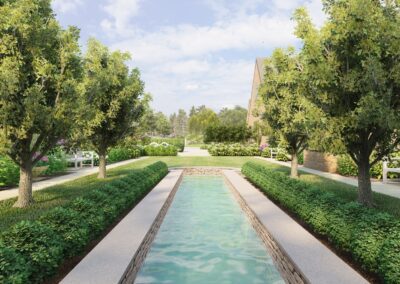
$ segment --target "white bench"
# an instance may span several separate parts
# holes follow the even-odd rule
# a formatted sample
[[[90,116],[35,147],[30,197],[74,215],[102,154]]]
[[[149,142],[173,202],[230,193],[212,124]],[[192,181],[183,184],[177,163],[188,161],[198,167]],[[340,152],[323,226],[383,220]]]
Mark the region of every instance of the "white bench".
[[[384,161],[383,162],[383,183],[386,183],[387,181],[387,173],[389,172],[400,173],[400,167],[398,168],[392,168],[388,167],[388,161],[386,160]],[[400,157],[396,158],[393,158],[390,160],[395,161],[400,161]]]
[[[93,167],[94,167],[94,152],[92,151],[81,151],[76,153],[71,157],[66,159],[69,163],[70,162],[74,163],[74,167],[77,168],[78,168],[78,163],[82,169],[84,162],[90,162],[90,166]]]
[[[278,148],[270,148],[270,158],[276,158],[277,155],[279,150]]]

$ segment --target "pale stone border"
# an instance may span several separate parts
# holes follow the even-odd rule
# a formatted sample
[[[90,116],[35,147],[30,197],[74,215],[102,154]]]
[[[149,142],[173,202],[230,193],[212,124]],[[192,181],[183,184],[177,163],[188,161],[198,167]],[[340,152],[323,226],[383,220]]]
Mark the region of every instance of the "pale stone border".
[[[161,223],[177,189],[183,172],[182,170],[172,170],[115,228],[61,281],[61,283],[66,284],[95,284],[124,283],[134,278],[141,262],[145,257],[151,243]]]
[[[293,263],[305,282],[323,284],[353,283],[352,284],[369,282],[348,265],[284,212],[257,189],[242,177],[237,171],[231,170],[224,170],[223,172],[226,178],[238,193],[257,220],[265,229],[267,234],[264,238],[270,239],[277,248],[277,253],[281,252],[292,263]],[[297,281],[294,283],[302,283]]]

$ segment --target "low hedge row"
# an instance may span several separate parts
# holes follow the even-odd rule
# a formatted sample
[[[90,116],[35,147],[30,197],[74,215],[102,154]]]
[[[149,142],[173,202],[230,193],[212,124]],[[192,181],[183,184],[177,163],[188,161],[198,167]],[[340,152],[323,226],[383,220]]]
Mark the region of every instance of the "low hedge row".
[[[109,163],[113,163],[126,160],[137,158],[141,156],[141,154],[142,150],[138,147],[114,147],[109,151],[107,160]]]
[[[286,174],[269,169],[253,162],[248,162],[242,168],[242,173],[268,196],[295,214],[304,221],[316,232],[326,237],[333,246],[352,255],[355,261],[359,263],[365,270],[372,272],[381,277],[384,283],[400,283],[400,221],[391,215],[379,211],[375,209],[367,208],[356,202],[348,202],[330,193],[322,191],[306,182],[290,178]]]
[[[176,147],[165,142],[160,143],[162,144],[155,143],[157,142],[153,142],[148,145],[144,146],[144,149],[145,155],[150,156],[177,156],[178,152],[178,150]]]
[[[167,165],[161,162],[157,162],[145,168],[137,170],[122,178],[111,182],[101,188],[92,191],[82,198],[78,198],[66,205],[52,209],[34,221],[22,221],[0,235],[0,283],[40,283],[53,275],[63,261],[82,252],[89,242],[99,236],[122,212],[131,207],[150,191],[168,172]]]
[[[239,143],[229,144],[220,143],[216,144],[210,144],[207,148],[209,153],[213,156],[260,156],[261,153],[258,146],[256,145],[244,145]]]

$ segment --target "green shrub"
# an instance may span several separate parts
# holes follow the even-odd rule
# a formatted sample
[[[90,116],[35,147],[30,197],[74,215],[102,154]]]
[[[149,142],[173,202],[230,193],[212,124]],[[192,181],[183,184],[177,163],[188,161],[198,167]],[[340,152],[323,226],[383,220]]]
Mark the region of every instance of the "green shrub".
[[[5,247],[13,249],[24,258],[25,262],[28,263],[31,268],[29,279],[30,281],[35,283],[42,282],[44,278],[54,274],[63,257],[63,242],[57,234],[47,226],[35,221],[22,221],[9,229],[0,236],[0,241]]]
[[[208,147],[208,149],[209,153],[213,156],[259,156],[261,152],[260,151],[257,145],[245,145],[237,143],[233,144],[224,144],[221,143],[217,144],[213,144]]]
[[[184,150],[185,144],[185,140],[186,139],[177,137],[178,138],[159,138],[153,137],[149,140],[152,142],[154,142],[160,144],[164,142],[170,145],[171,145],[175,146],[178,150],[178,152],[183,152]]]
[[[141,156],[141,150],[138,146],[136,147],[132,147],[128,148],[124,147],[116,147],[111,149],[108,154],[108,159],[106,160],[110,163],[113,163],[126,160],[133,159]]]
[[[0,245],[0,283],[9,284],[21,284],[28,283],[28,277],[31,269],[29,265],[25,261],[20,254],[19,254],[14,250],[10,248],[4,247]]]
[[[340,175],[349,176],[357,176],[358,174],[358,168],[356,164],[354,162],[349,155],[342,155],[338,157],[338,167],[337,171]],[[370,173],[371,177],[379,179],[383,178],[382,177],[383,169],[383,165],[382,161],[380,161],[373,165],[374,166],[370,169]],[[388,173],[388,177],[391,178],[395,178],[397,177],[396,173]],[[391,167],[394,164],[390,164]]]
[[[176,147],[165,142],[160,143],[162,144],[155,143],[157,142],[153,142],[148,145],[144,146],[144,150],[146,155],[149,156],[177,156],[177,154],[178,152]]]
[[[245,126],[233,126],[217,125],[213,125],[206,128],[204,135],[204,143],[217,142],[217,143],[236,142],[246,142],[252,135],[251,129]]]
[[[306,223],[317,233],[326,237],[335,247],[352,255],[354,259],[366,270],[376,273],[387,283],[400,283],[399,265],[400,261],[400,221],[391,215],[379,211],[375,209],[367,208],[356,202],[348,202],[333,194],[322,191],[306,182],[290,178],[285,174],[252,162],[248,162],[242,168],[242,173],[253,183],[257,186],[269,197],[296,215]]]
[[[39,222],[47,226],[59,235],[61,236],[64,242],[64,255],[68,257],[74,256],[82,251],[84,247],[88,242],[89,238],[89,226],[84,218],[83,220],[81,216],[78,212],[69,209],[60,207],[56,207],[39,218]]]
[[[297,155],[298,163],[299,165],[303,165],[304,163],[304,152],[302,152],[302,153]]]
[[[279,148],[275,159],[279,161],[283,161],[285,162],[290,160],[288,152],[284,149],[283,148]]]
[[[61,148],[57,147],[56,148],[52,150],[50,154],[48,154],[48,168],[44,173],[44,174],[49,175],[65,172],[68,166],[68,162],[65,153]]]
[[[19,181],[19,167],[9,158],[4,156],[0,156],[0,187],[3,186],[10,186],[17,185]]]
[[[42,215],[37,221],[29,222],[24,221],[15,225],[0,235],[0,283],[40,283],[56,272],[61,262],[80,253],[90,242],[98,236],[123,212],[141,200],[168,172],[167,164],[161,162],[157,162],[142,169],[134,170],[123,178],[111,182],[63,206],[55,208]],[[21,271],[21,267],[26,268]]]

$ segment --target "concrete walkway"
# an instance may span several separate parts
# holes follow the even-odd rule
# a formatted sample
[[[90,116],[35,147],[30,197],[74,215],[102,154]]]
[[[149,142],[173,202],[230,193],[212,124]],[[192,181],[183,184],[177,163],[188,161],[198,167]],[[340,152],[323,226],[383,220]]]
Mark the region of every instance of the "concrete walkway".
[[[400,199],[400,182],[384,183],[380,181],[372,181],[372,191],[376,192],[394,197]],[[358,187],[358,182],[356,178],[342,176],[338,174],[329,173],[307,168],[299,164],[299,170],[305,172],[320,176],[326,178],[341,182],[347,184],[352,185]],[[257,158],[276,164],[283,166],[290,167],[290,162],[285,162],[279,161],[269,158],[257,157]]]
[[[198,147],[185,147],[184,151],[180,153],[178,153],[178,156],[186,157],[205,156],[210,156],[210,153],[209,155],[208,150],[201,149]]]
[[[42,181],[36,182],[33,183],[32,190],[35,191],[41,190],[48,187],[56,185],[75,180],[79,178],[94,174],[98,172],[98,167],[88,168],[86,167],[73,172],[72,173]],[[12,188],[12,189],[0,191],[0,201],[18,196],[18,188]],[[119,162],[109,165],[107,165],[107,169],[110,169],[125,165],[139,161],[149,157],[139,157],[141,158],[123,161]]]

